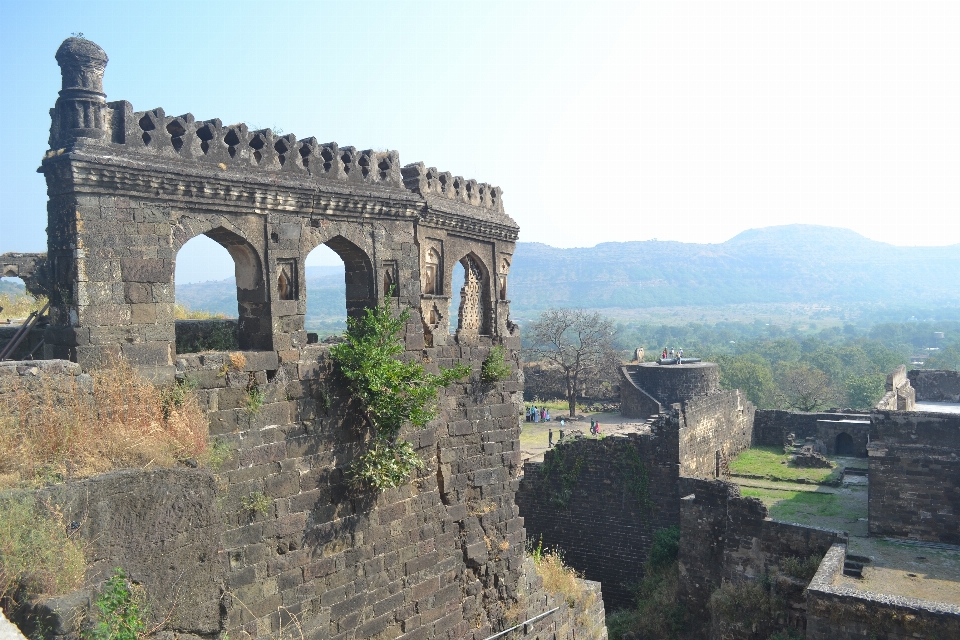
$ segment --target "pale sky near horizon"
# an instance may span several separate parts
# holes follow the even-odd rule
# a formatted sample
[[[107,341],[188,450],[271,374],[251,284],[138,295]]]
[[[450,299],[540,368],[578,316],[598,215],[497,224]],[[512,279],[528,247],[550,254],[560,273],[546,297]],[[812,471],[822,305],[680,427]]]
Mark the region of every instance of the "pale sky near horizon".
[[[723,242],[745,229],[797,222],[846,227],[875,240],[901,245],[960,244],[960,2],[864,1],[644,2],[483,0],[479,2],[178,1],[142,3],[101,0],[0,0],[0,16],[7,27],[0,43],[0,117],[4,151],[0,156],[0,251],[45,249],[45,184],[35,170],[47,146],[49,115],[61,83],[54,54],[62,39],[77,31],[104,47],[110,59],[104,82],[108,100],[127,99],[139,110],[163,107],[166,112],[265,126],[363,148],[398,149],[402,164],[416,161],[503,187],[506,210],[521,226],[521,239],[565,247],[650,238],[705,243]]]

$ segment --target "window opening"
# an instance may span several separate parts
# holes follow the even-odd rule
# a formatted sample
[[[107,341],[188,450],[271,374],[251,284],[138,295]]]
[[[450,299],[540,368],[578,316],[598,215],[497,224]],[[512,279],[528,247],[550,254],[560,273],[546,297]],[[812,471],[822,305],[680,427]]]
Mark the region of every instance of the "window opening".
[[[345,261],[335,251],[325,244],[321,244],[310,252],[305,261],[305,272],[306,306],[305,329],[308,333],[316,334],[320,341],[329,336],[342,334],[346,329],[347,310],[345,277],[346,271]]]
[[[204,235],[198,235],[182,246],[176,257],[174,279],[175,291],[176,353],[192,353],[209,350],[224,351],[239,348],[237,332],[239,309],[235,262],[228,250],[212,239]],[[142,291],[132,292],[136,303],[153,302],[153,293],[147,290],[151,285],[142,285]]]

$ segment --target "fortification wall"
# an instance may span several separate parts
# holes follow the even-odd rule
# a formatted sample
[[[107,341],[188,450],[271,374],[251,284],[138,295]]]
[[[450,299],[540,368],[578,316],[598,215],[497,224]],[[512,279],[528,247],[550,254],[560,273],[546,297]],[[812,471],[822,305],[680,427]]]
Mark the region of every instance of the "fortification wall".
[[[664,409],[659,401],[637,385],[630,375],[630,368],[621,366],[619,370],[620,378],[620,392],[621,414],[626,417],[639,418],[647,418],[658,414]]]
[[[788,602],[779,620],[771,621],[775,629],[792,628],[802,630],[805,626],[806,602],[804,596],[805,584],[781,573],[781,562],[787,558],[805,559],[812,555],[823,555],[836,542],[846,542],[846,533],[776,521],[767,517],[767,510],[758,499],[741,497],[739,487],[731,483],[681,477],[679,489],[682,495],[680,506],[681,541],[679,550],[680,578],[679,597],[686,607],[692,623],[701,622],[700,632],[705,638],[711,625],[713,633],[722,633],[724,622],[710,619],[708,604],[711,593],[723,584],[756,580],[765,574],[776,579],[777,594]]]
[[[872,441],[868,448],[870,481],[868,498],[870,535],[900,537],[960,545],[960,415],[916,412],[877,412],[872,415],[873,428]]]
[[[835,578],[841,574],[846,556],[846,544],[836,543],[829,550],[807,590],[807,616],[806,639],[811,640],[858,640],[862,638],[873,638],[877,640],[910,640],[916,638],[960,638],[960,607],[912,598],[876,594],[845,586],[833,585]]]
[[[755,407],[737,390],[719,392],[709,396],[689,400],[681,405],[682,421],[679,434],[680,475],[705,478],[722,477],[729,475],[729,462],[741,452],[750,447],[753,433]]]
[[[960,402],[960,372],[947,370],[912,370],[907,373],[911,386],[915,389],[917,401],[944,402]]]
[[[665,417],[650,436],[607,437],[601,440],[586,438],[571,441],[546,452],[543,463],[526,463],[516,500],[530,540],[536,544],[542,537],[544,546],[561,549],[568,564],[584,574],[587,579],[602,582],[605,606],[614,609],[628,607],[634,602],[629,586],[641,580],[654,532],[678,524],[679,506],[677,492],[679,473],[676,455],[676,417],[671,421]]]
[[[557,601],[524,578],[524,529],[514,498],[518,483],[522,376],[518,370],[519,332],[510,320],[507,279],[518,226],[503,213],[500,189],[417,164],[401,167],[397,152],[364,151],[210,120],[198,122],[189,114],[170,118],[160,109],[136,113],[126,101],[107,103],[101,85],[107,54],[90,40],[69,37],[57,52],[64,84],[52,116],[50,145],[41,167],[49,192],[47,278],[52,303],[44,353],[91,368],[119,357],[161,385],[180,380],[194,384],[209,421],[211,444],[231,452],[216,472],[216,505],[210,505],[209,476],[197,471],[190,497],[172,491],[169,504],[157,494],[169,482],[149,477],[126,483],[140,495],[135,500],[113,476],[88,481],[108,494],[97,513],[122,513],[117,529],[80,519],[81,535],[149,536],[149,528],[169,511],[204,511],[206,519],[173,518],[159,541],[204,539],[218,554],[179,557],[172,570],[202,571],[218,587],[216,617],[202,606],[203,617],[182,622],[175,632],[246,639],[276,635],[296,624],[308,638],[484,638]],[[350,485],[347,472],[371,435],[369,424],[330,361],[328,345],[315,345],[303,327],[306,302],[304,259],[319,244],[326,244],[345,260],[346,308],[353,317],[378,304],[413,310],[402,334],[406,359],[419,359],[430,372],[464,362],[473,373],[440,393],[438,417],[424,429],[403,432],[426,465],[407,485],[377,493]],[[196,235],[206,235],[226,248],[234,259],[238,295],[237,352],[177,354],[173,280],[175,256]],[[531,626],[539,638],[561,633],[603,637],[605,630],[576,622],[582,614],[600,618],[600,605],[594,603]],[[493,346],[503,346],[513,370],[503,382],[481,383],[478,371]],[[136,553],[153,553],[154,547],[107,540],[105,556],[137,567]],[[467,272],[457,319],[447,318],[457,263]],[[144,589],[163,591],[163,580],[143,561]]]
[[[831,421],[857,419],[857,417],[866,418],[867,414],[858,411],[850,410],[811,413],[777,410],[767,410],[759,409],[755,412],[753,444],[757,446],[771,446],[778,447],[783,446],[787,435],[791,433],[795,434],[797,440],[802,440],[808,437],[818,437],[818,421],[824,420]]]
[[[911,411],[915,410],[916,394],[908,379],[905,365],[900,365],[887,376],[885,385],[886,393],[876,406],[877,410],[890,410]]]

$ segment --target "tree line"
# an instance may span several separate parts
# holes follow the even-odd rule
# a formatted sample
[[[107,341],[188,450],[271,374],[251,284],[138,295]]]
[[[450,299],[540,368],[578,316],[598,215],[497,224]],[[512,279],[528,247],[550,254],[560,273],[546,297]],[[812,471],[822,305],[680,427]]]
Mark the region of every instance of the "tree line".
[[[620,382],[616,367],[631,359],[635,348],[643,346],[650,361],[664,348],[683,348],[685,355],[719,363],[722,388],[740,388],[757,407],[815,411],[833,407],[868,409],[876,405],[885,392],[886,375],[902,363],[911,368],[960,370],[960,321],[883,323],[872,325],[831,325],[819,327],[809,323],[785,326],[762,322],[689,323],[682,325],[615,322],[601,314],[575,309],[550,309],[523,327],[523,355],[526,362],[538,362],[560,370],[558,395],[566,398],[573,416],[576,402],[588,381],[611,388]],[[910,364],[921,359],[923,364]]]

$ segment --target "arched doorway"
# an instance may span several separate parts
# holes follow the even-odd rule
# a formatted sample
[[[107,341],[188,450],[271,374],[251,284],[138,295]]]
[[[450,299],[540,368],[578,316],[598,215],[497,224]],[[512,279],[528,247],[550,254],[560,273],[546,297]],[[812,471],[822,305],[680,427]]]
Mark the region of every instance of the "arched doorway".
[[[835,445],[835,455],[842,456],[854,456],[855,454],[854,445],[852,437],[844,431],[836,436]]]

